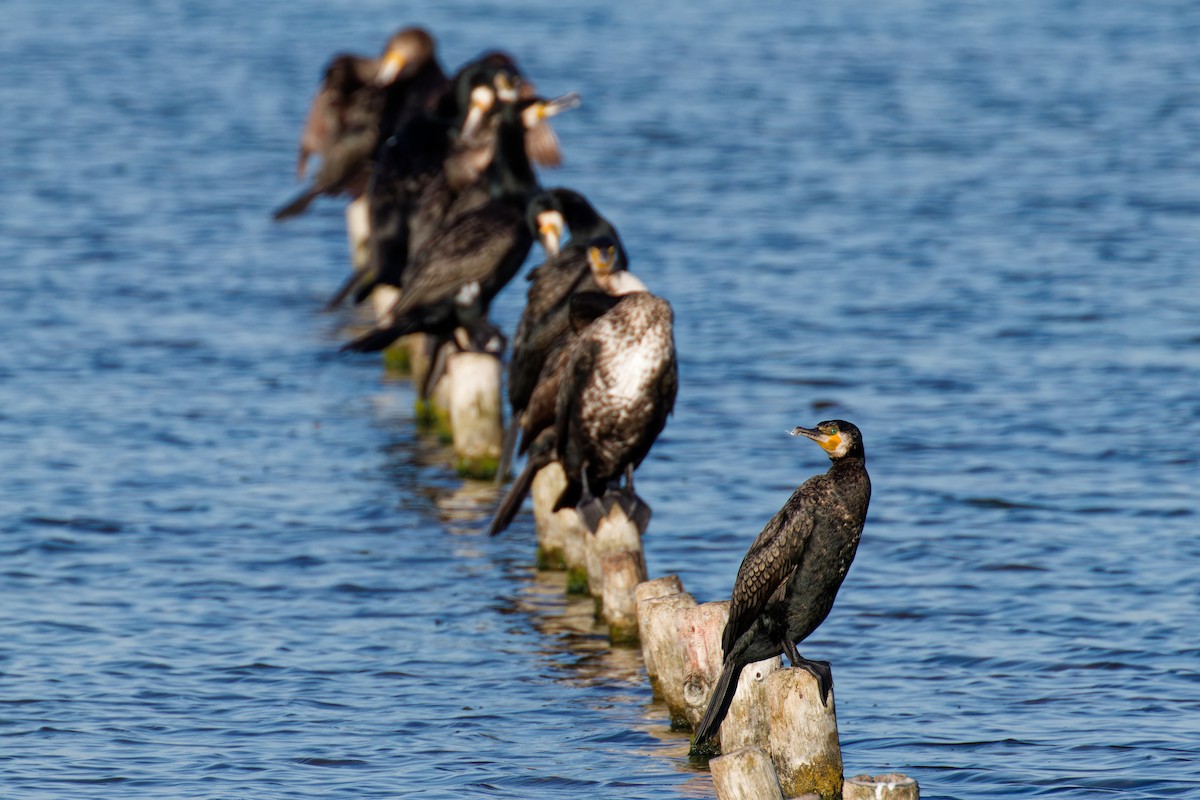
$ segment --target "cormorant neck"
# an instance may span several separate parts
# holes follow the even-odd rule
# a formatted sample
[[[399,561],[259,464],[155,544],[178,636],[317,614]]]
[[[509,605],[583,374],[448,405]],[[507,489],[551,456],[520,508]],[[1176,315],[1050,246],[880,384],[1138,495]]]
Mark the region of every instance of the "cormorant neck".
[[[525,150],[524,137],[524,129],[519,120],[519,114],[514,116],[511,110],[506,110],[501,120],[496,134],[497,138],[495,154],[488,170],[492,197],[515,196],[527,198],[537,188],[537,180]]]
[[[856,460],[865,466],[865,452],[863,448],[860,444],[856,444],[844,455],[836,459],[832,460],[831,469],[835,466]]]

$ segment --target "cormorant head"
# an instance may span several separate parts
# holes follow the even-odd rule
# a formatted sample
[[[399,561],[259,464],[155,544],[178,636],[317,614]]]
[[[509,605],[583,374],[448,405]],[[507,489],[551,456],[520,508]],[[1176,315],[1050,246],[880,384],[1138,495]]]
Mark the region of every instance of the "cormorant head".
[[[617,243],[609,236],[598,236],[590,241],[587,246],[587,256],[590,269],[597,282],[601,284],[613,273],[618,258]]]
[[[483,126],[484,122],[496,105],[497,99],[496,92],[490,83],[481,83],[470,88],[467,101],[467,110],[459,134],[460,140],[468,142],[472,140]]]
[[[542,192],[532,199],[528,208],[527,218],[530,229],[543,246],[547,256],[551,258],[557,255],[561,246],[565,225],[564,217],[554,197],[549,192]]]
[[[432,36],[421,27],[410,27],[400,31],[390,38],[379,61],[379,67],[373,81],[379,86],[387,86],[402,76],[406,76],[416,71],[430,61],[434,56],[436,44]]]
[[[815,428],[796,427],[790,433],[794,435],[802,435],[815,441],[826,453],[834,461],[847,457],[854,457],[865,460],[865,454],[860,430],[852,423],[842,420],[831,420],[818,423]]]

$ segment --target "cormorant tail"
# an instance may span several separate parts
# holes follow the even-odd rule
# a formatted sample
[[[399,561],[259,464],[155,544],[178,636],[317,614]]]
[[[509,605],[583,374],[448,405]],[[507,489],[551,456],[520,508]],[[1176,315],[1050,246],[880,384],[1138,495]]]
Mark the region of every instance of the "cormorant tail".
[[[727,714],[737,687],[738,679],[744,665],[727,659],[710,698],[704,716],[696,728],[691,747],[692,753],[697,754],[704,750],[704,743],[715,736],[720,725]]]
[[[382,350],[404,335],[415,332],[418,326],[412,322],[401,318],[386,328],[372,330],[342,346],[340,352],[376,352]]]
[[[357,292],[361,282],[369,279],[367,271],[353,271],[342,284],[337,291],[325,305],[323,311],[328,312],[333,310],[339,306],[353,292]],[[360,302],[357,298],[356,293],[356,303]]]
[[[532,458],[527,461],[523,470],[510,487],[498,508],[487,530],[488,537],[497,535],[506,529],[515,517],[531,488],[534,475],[546,463],[539,463],[541,460]]]
[[[501,457],[496,476],[496,484],[501,484],[507,477],[511,468],[514,453],[518,436],[520,432],[520,413],[514,413],[512,418],[505,430],[502,445]]]
[[[277,209],[272,216],[275,221],[280,221],[303,213],[315,198],[321,193],[318,189],[310,188],[303,191],[291,201]]]

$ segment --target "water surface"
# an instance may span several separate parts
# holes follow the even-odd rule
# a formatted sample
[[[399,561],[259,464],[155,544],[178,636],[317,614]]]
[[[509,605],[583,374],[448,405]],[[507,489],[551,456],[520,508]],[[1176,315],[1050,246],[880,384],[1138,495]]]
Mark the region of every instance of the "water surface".
[[[669,2],[655,7],[466,0],[400,10],[393,4],[84,2],[7,4],[1,38],[0,269],[0,618],[0,785],[10,797],[708,797],[712,791],[651,699],[635,651],[610,651],[581,603],[562,599],[560,578],[533,571],[531,517],[494,542],[480,536],[496,490],[456,479],[441,449],[415,433],[411,386],[386,379],[375,361],[334,355],[348,318],[316,313],[347,268],[341,206],[332,200],[282,227],[268,213],[289,195],[298,128],[325,58],[339,50],[373,51],[394,28],[417,20],[436,32],[451,67],[492,46],[507,46],[546,93],[579,90],[586,103],[557,124],[568,163],[543,181],[584,191],[618,225],[640,276],[675,305],[682,380],[676,414],[640,474],[639,487],[656,509],[646,548],[651,574],[678,573],[701,601],[726,597],[747,544],[800,480],[825,468],[820,452],[783,431],[840,416],[864,429],[875,493],[863,544],[833,613],[803,651],[833,661],[847,774],[898,770],[918,778],[926,798],[1193,796],[1200,793],[1197,488],[1200,484],[1200,63],[1200,10],[1188,3],[1021,2],[989,5],[905,1],[808,7]],[[495,313],[511,329],[523,299],[514,285]]]

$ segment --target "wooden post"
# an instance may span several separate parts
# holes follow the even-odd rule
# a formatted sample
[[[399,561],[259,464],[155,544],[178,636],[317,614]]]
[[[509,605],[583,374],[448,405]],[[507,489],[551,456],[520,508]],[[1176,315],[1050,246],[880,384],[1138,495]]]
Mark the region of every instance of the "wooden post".
[[[494,355],[471,352],[455,352],[448,357],[445,380],[449,383],[449,412],[457,469],[460,475],[480,479],[493,478],[498,467],[503,437],[501,401],[501,360]]]
[[[796,667],[773,671],[765,679],[765,690],[769,704],[770,721],[767,749],[775,765],[777,775],[785,796],[792,797],[810,792],[815,793],[823,800],[839,800],[842,796],[843,768],[837,729],[834,698],[831,691],[828,706],[823,705],[816,679],[807,671]]]
[[[601,520],[596,532],[590,536],[588,551],[594,555],[594,561],[600,576],[599,598],[602,616],[609,629],[610,639],[614,645],[636,645],[639,636],[635,593],[638,584],[646,580],[647,574],[640,533],[636,524],[629,519],[620,505],[614,504],[608,514]]]
[[[889,773],[875,776],[861,775],[845,780],[843,800],[919,800],[919,786],[914,779],[899,773]]]
[[[643,640],[643,650],[651,654],[650,660],[656,665],[657,682],[652,675],[651,684],[655,695],[662,698],[667,705],[672,730],[686,730],[690,724],[684,710],[682,687],[685,675],[684,666],[684,651],[679,634],[679,616],[683,611],[697,607],[695,599],[685,591],[660,597],[647,599],[639,607],[639,621],[645,632]]]
[[[761,747],[747,747],[738,749],[709,761],[710,768],[718,800],[783,800],[783,795],[770,758]]]
[[[360,272],[368,267],[369,261],[369,239],[370,227],[369,206],[365,193],[346,205],[345,216],[350,256],[352,267],[355,271]]]
[[[640,583],[635,589],[635,604],[638,622],[638,634],[642,647],[643,661],[651,686],[654,697],[661,699],[661,692],[658,687],[658,669],[653,652],[648,646],[648,632],[647,615],[643,607],[650,600],[683,592],[683,584],[677,575],[669,575]]]
[[[386,319],[390,318],[390,313],[400,297],[400,290],[394,286],[386,285],[378,285],[372,291],[370,297],[371,306],[377,321],[381,322]]]
[[[574,522],[563,526],[564,539],[563,546],[563,557],[568,576],[567,592],[571,594],[589,594],[589,580],[587,560],[587,550],[589,533],[574,508],[563,510],[557,513],[569,514],[574,517]]]
[[[729,601],[707,603],[684,609],[678,615],[678,635],[683,645],[683,680],[680,686],[683,710],[690,728],[694,729],[702,717],[722,667],[723,655],[721,640],[729,612]],[[669,687],[664,687],[665,695]]]
[[[567,539],[572,530],[582,531],[582,524],[574,509],[564,509],[556,512],[551,510],[566,485],[565,473],[559,462],[553,462],[537,472],[533,479],[530,493],[538,541],[537,566],[541,569],[566,570],[565,552]]]
[[[770,659],[749,664],[743,668],[739,676],[737,688],[726,716],[719,729],[721,752],[728,753],[747,747],[767,747],[770,723],[770,705],[766,690],[766,680],[770,674],[782,668],[782,658],[777,656]]]

